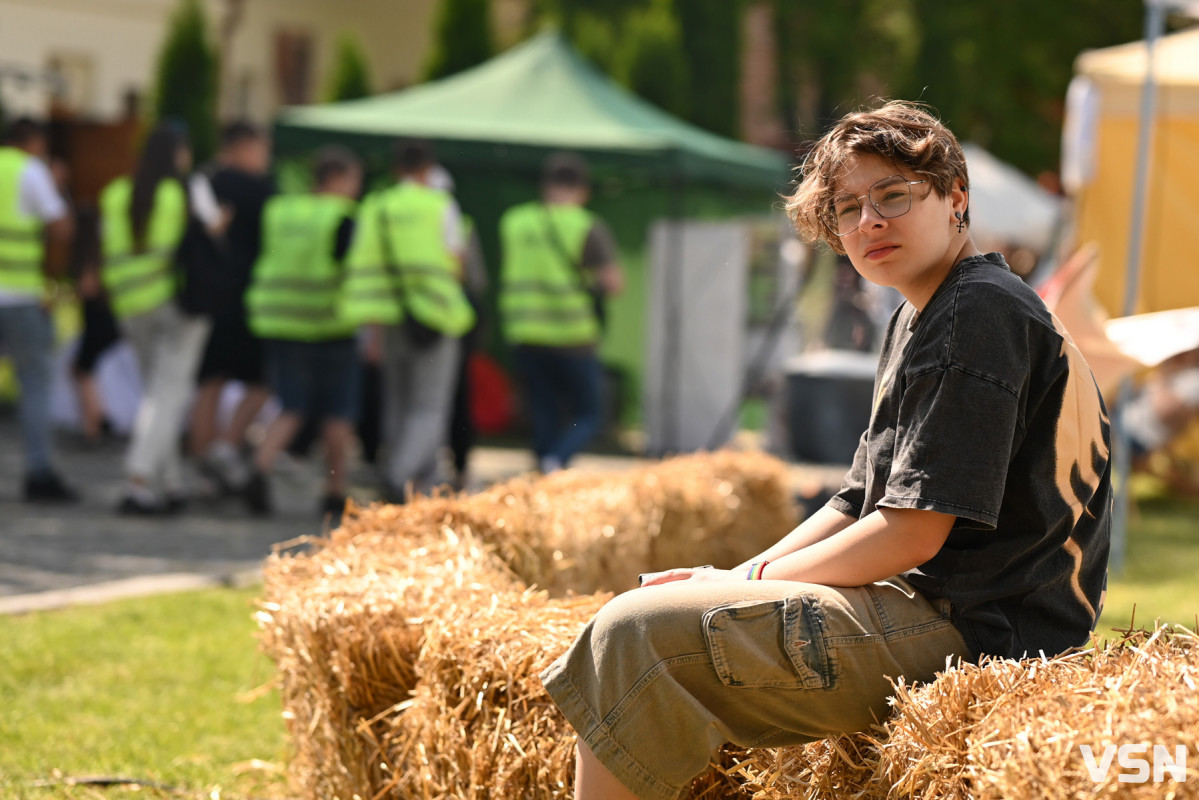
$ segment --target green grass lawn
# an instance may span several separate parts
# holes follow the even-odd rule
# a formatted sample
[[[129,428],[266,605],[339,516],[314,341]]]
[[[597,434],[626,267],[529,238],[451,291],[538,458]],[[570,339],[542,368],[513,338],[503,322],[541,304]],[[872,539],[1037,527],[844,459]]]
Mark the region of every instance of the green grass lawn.
[[[277,692],[269,692],[252,701],[246,696],[273,679],[273,664],[256,650],[252,603],[257,591],[225,589],[124,601],[104,606],[0,618],[0,798],[112,798],[174,796],[165,791],[34,785],[61,776],[116,776],[140,779],[186,790],[184,796],[211,798],[284,797],[281,780],[265,764],[281,769],[286,761],[286,741]]]
[[[224,589],[127,601],[107,605],[0,619],[0,797],[21,799],[187,797],[232,800],[287,797],[285,785],[278,772],[286,762],[287,745],[276,692],[268,692],[251,701],[246,697],[273,678],[273,664],[257,651],[251,614],[256,591]],[[1099,631],[1128,625],[1135,603],[1137,625],[1151,625],[1156,617],[1193,626],[1199,606],[1194,577],[1199,573],[1199,500],[1143,500],[1130,525],[1127,563],[1122,573],[1113,577]],[[126,776],[178,788],[180,792],[35,784],[62,776]]]
[[[1135,627],[1152,627],[1156,618],[1168,623],[1179,623],[1195,629],[1199,608],[1199,590],[1195,579],[1199,574],[1199,499],[1152,498],[1143,500],[1130,512],[1125,563],[1119,573],[1112,573],[1105,605],[1097,630],[1101,634],[1111,635],[1111,628],[1126,628],[1133,619],[1135,605]]]

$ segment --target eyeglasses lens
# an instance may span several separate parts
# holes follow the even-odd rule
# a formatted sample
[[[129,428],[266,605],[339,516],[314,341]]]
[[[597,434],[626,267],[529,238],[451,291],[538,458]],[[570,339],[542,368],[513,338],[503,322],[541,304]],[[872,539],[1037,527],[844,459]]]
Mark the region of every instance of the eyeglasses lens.
[[[893,176],[877,182],[871,186],[868,196],[873,207],[882,218],[891,218],[901,216],[911,209],[911,191],[907,181],[899,176]],[[831,213],[830,227],[837,235],[843,236],[853,232],[859,227],[862,213],[860,198],[847,194],[834,197]]]

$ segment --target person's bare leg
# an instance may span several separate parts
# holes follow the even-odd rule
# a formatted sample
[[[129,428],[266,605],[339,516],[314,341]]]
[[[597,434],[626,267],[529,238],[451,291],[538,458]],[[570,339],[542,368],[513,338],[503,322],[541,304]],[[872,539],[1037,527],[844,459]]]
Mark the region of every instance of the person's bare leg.
[[[245,441],[246,431],[257,416],[271,395],[271,391],[263,386],[247,386],[245,393],[235,409],[228,426],[218,437],[239,449]]]
[[[192,458],[198,460],[204,457],[216,437],[219,402],[224,382],[220,379],[210,379],[202,383],[198,388],[195,395],[188,432],[188,451]]]
[[[346,471],[349,446],[353,432],[352,424],[343,419],[329,419],[324,424],[323,433],[326,470],[325,487],[326,495],[343,496],[347,495],[348,481]]]
[[[575,800],[638,800],[594,755],[584,742],[580,738],[577,743],[575,789]]]
[[[254,461],[254,470],[267,475],[271,470],[278,456],[290,443],[303,421],[301,416],[294,412],[284,411],[268,426],[264,439],[255,452]]]
[[[82,434],[90,443],[98,440],[101,434],[101,427],[105,417],[105,413],[96,380],[94,375],[90,373],[75,373],[75,383],[80,410]]]

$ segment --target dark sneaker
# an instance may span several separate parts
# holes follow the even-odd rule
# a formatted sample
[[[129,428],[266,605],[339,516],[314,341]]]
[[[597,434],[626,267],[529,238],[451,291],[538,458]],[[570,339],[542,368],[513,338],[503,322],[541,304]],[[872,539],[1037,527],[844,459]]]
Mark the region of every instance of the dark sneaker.
[[[328,520],[331,527],[336,527],[340,524],[346,503],[346,495],[326,494],[322,500],[320,508],[319,515],[322,520]]]
[[[73,503],[78,502],[80,498],[77,492],[63,482],[59,475],[53,472],[47,472],[27,476],[24,485],[24,501],[34,503]]]
[[[167,507],[161,503],[140,498],[132,494],[127,494],[121,500],[117,508],[118,513],[127,516],[160,516],[167,513]]]
[[[256,516],[270,516],[273,512],[271,500],[269,483],[266,475],[262,472],[254,471],[244,485],[241,491],[242,497],[249,511]]]
[[[173,515],[181,513],[186,509],[189,499],[187,495],[177,492],[173,492],[166,495],[163,505],[163,512],[169,515]]]

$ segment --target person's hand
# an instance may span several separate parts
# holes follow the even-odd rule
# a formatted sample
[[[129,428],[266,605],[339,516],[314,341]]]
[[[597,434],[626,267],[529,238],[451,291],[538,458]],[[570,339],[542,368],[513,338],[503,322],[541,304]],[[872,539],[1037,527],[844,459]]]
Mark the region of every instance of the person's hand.
[[[365,363],[372,365],[380,365],[383,359],[383,331],[381,326],[377,325],[368,325],[362,347],[362,358]]]
[[[642,576],[641,587],[647,587],[682,581],[702,581],[707,582],[716,581],[745,580],[745,574],[740,571],[717,569],[705,566],[706,567],[676,568],[654,573],[649,573]]]

